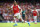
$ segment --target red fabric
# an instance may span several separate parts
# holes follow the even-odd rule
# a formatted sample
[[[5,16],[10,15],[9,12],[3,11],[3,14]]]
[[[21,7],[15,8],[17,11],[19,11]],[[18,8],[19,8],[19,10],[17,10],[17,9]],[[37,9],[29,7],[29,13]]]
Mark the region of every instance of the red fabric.
[[[33,16],[37,16],[37,11],[33,11]]]
[[[19,13],[19,9],[17,4],[16,6],[13,6],[13,10],[14,14]]]

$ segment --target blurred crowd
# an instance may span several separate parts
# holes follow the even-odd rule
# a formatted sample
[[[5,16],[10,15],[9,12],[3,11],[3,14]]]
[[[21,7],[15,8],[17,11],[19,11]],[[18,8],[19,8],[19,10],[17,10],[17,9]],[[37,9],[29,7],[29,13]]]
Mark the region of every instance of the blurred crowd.
[[[7,20],[14,21],[13,18],[13,14],[12,10],[8,9],[14,4],[12,3],[1,3],[0,10],[0,20],[7,21]],[[25,15],[26,13],[25,17],[26,19],[25,20],[33,21],[33,17],[30,15],[32,15],[30,10],[27,9],[29,8],[34,9],[35,6],[37,8],[35,9],[40,9],[40,3],[36,3],[34,6],[32,3],[18,3],[18,5],[23,9],[21,10],[25,10]],[[40,21],[40,17],[38,17],[38,21]],[[39,12],[40,14],[40,11]],[[18,22],[18,19],[17,20]]]

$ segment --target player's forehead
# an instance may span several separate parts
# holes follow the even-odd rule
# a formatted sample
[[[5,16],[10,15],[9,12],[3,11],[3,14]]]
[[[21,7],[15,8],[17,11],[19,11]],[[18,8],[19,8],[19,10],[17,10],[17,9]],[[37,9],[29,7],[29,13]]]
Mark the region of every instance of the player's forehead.
[[[13,2],[16,3],[16,1]]]

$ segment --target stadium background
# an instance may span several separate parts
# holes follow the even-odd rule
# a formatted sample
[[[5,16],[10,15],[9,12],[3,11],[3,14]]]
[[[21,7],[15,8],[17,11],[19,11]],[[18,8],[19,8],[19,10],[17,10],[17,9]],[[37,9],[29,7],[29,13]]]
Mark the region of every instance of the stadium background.
[[[12,6],[14,0],[2,0],[0,1],[0,22],[5,21],[5,22],[10,19],[10,21],[15,21],[13,20],[13,13],[12,13],[12,10],[8,10],[8,8]],[[23,9],[24,8],[25,10],[29,10],[27,8],[30,7],[32,9],[35,7],[37,8],[37,10],[39,10],[39,14],[40,14],[40,1],[39,0],[16,0],[19,6]],[[29,17],[29,18],[26,19],[33,21],[32,15],[31,17],[31,20],[29,16],[26,17]],[[39,15],[39,17],[37,18],[39,22],[40,21],[40,15]],[[26,11],[26,12],[29,12],[28,15],[31,15],[29,14],[30,13],[30,11]],[[4,16],[6,14],[6,16]],[[6,13],[4,14],[4,13]],[[18,21],[18,19],[17,20]]]

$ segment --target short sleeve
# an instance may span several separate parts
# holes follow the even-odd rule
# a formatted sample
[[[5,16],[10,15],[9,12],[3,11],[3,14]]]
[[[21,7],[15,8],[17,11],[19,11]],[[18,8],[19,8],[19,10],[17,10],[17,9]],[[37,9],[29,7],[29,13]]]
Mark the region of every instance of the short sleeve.
[[[18,8],[21,9],[19,5],[18,4]]]
[[[36,10],[37,12],[38,14],[38,10]]]
[[[35,10],[31,10],[31,14],[33,11]]]
[[[13,4],[11,7],[13,11]]]
[[[13,8],[13,5],[10,7]]]

